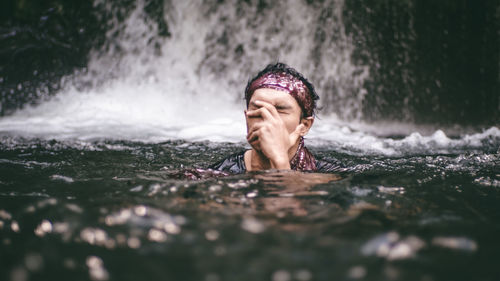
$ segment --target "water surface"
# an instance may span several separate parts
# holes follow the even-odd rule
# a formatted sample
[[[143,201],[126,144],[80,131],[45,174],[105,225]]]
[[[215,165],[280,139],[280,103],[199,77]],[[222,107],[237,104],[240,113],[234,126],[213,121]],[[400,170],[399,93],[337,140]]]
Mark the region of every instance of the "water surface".
[[[495,257],[499,257],[500,211],[500,187],[498,135],[489,135],[476,150],[457,148],[447,153],[414,151],[388,155],[342,149],[333,144],[312,146],[311,150],[319,157],[335,158],[346,164],[348,172],[340,175],[306,174],[272,171],[198,180],[185,180],[177,173],[188,168],[203,168],[227,155],[245,149],[243,143],[229,143],[174,141],[150,144],[126,141],[54,141],[3,137],[0,155],[0,252],[2,280],[142,280],[146,279],[167,280],[495,280],[499,275]]]

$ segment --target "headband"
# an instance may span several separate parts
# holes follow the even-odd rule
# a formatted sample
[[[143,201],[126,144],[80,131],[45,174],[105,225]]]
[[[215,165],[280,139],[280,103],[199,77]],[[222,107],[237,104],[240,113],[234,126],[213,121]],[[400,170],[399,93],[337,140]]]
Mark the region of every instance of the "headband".
[[[314,107],[314,103],[307,87],[300,79],[290,74],[283,72],[269,72],[254,80],[249,86],[245,95],[247,106],[249,105],[249,101],[255,90],[262,88],[269,88],[288,92],[297,101],[303,112],[304,116],[309,117],[313,115]]]

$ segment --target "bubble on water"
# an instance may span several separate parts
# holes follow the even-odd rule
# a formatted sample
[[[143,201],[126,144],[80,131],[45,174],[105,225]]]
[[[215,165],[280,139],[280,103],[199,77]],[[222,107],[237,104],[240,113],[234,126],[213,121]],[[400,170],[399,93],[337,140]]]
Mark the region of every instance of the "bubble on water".
[[[38,208],[43,208],[47,206],[53,206],[57,204],[57,199],[53,198],[48,198],[50,199],[43,200],[38,202],[37,205]]]
[[[68,183],[72,183],[75,181],[70,177],[55,174],[51,176],[50,177],[51,180],[55,180],[58,181],[56,180],[62,181]]]
[[[88,266],[89,270],[89,274],[91,279],[97,281],[102,281],[107,280],[109,279],[109,275],[108,271],[104,268],[104,265],[102,259],[96,256],[88,256],[86,260],[86,265]]]
[[[399,234],[395,232],[390,232],[375,237],[365,243],[361,249],[362,254],[367,255],[373,255],[384,256],[388,254],[391,245],[396,242],[399,238]]]
[[[51,233],[53,229],[52,224],[51,222],[47,220],[43,220],[37,227],[34,231],[34,233],[38,236],[42,237],[46,235],[44,234]]]
[[[257,234],[262,232],[266,229],[265,228],[264,224],[257,220],[256,218],[252,217],[248,217],[244,218],[241,224],[241,227],[245,230],[252,233]]]
[[[407,259],[415,256],[416,252],[422,248],[427,244],[422,240],[415,236],[409,236],[404,239],[400,239],[399,233],[394,232],[390,232],[377,236],[365,243],[361,249],[362,255],[374,255],[392,260]]]
[[[123,209],[118,212],[119,213],[113,214],[111,214],[105,217],[105,223],[110,226],[119,224],[123,224],[127,222],[131,217],[132,215],[132,211],[129,209]]]
[[[348,276],[348,278],[355,279],[360,279],[365,277],[367,272],[365,267],[358,265],[359,266],[354,266],[349,269],[347,274]]]
[[[272,278],[273,281],[290,281],[291,279],[291,275],[288,271],[284,270],[278,270],[273,273]]]
[[[131,238],[127,239],[127,243],[128,247],[133,248],[131,249],[136,249],[140,247],[141,245],[141,240],[136,237],[129,237]]]
[[[436,246],[453,249],[457,250],[470,251],[475,251],[478,249],[478,245],[475,241],[465,237],[434,237],[432,240],[432,244]]]
[[[289,197],[295,197],[295,194],[293,193],[283,192],[285,193],[281,193],[280,192],[279,197],[291,198]]]
[[[18,233],[20,231],[20,227],[17,221],[12,221],[11,224],[11,230],[14,232]]]
[[[139,185],[130,189],[131,192],[138,192],[142,191],[143,187],[142,185]]]
[[[179,226],[172,222],[166,222],[163,227],[163,228],[167,233],[174,234],[179,234],[181,232],[181,228]]]
[[[218,239],[220,234],[219,233],[217,230],[207,230],[209,231],[205,232],[205,238],[210,241],[214,241]]]
[[[134,213],[139,216],[145,216],[147,213],[147,207],[142,205],[138,206],[137,205],[134,209]]]
[[[0,218],[6,220],[10,220],[12,219],[12,215],[8,212],[4,210],[0,210]]]
[[[163,231],[153,228],[148,232],[148,238],[150,241],[157,242],[164,242],[167,240],[167,236]]]
[[[391,187],[377,186],[378,191],[382,193],[395,194],[404,194],[405,192],[405,188],[403,187]]]
[[[387,255],[387,260],[392,260],[407,259],[415,256],[416,252],[425,246],[425,242],[419,238],[415,236],[409,236],[392,247]]]
[[[98,228],[94,228],[88,227],[83,229],[80,233],[80,238],[84,241],[92,245],[104,246],[106,241],[107,241],[108,237],[107,233],[103,230]]]
[[[154,184],[149,187],[149,191],[148,196],[151,196],[155,195],[161,191],[162,191],[162,185],[158,184]]]
[[[243,180],[238,180],[240,181],[234,183],[230,183],[226,184],[229,185],[227,186],[234,189],[238,189],[245,188],[249,186],[249,183]]]
[[[209,187],[209,191],[212,192],[218,192],[222,190],[222,186],[220,185],[212,185]]]
[[[480,177],[474,180],[474,184],[475,183],[485,186],[494,187],[500,187],[500,180],[489,178],[491,177],[485,176],[487,177]]]
[[[247,193],[246,196],[248,198],[255,198],[258,194],[258,193],[255,189],[254,191]]]
[[[352,188],[351,189],[351,193],[352,191],[353,195],[363,197],[369,195],[372,191],[371,189],[365,188],[361,188],[356,186]]]
[[[39,271],[43,266],[43,258],[40,254],[36,253],[30,253],[25,256],[25,265],[28,270],[33,271]]]
[[[79,214],[83,213],[83,209],[79,206],[75,204],[69,203],[64,205],[66,206],[65,207],[70,210],[76,213],[80,213]]]

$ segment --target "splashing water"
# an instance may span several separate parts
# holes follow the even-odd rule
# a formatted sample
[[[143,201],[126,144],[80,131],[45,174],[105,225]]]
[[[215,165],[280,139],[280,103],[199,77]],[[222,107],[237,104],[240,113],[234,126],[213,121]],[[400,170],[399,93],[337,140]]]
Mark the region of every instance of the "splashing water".
[[[368,74],[367,68],[355,66],[350,63],[351,44],[342,27],[341,11],[343,3],[339,1],[326,7],[334,13],[330,20],[338,24],[338,40],[330,39],[321,46],[316,46],[314,35],[310,31],[311,26],[321,27],[315,20],[311,5],[299,2],[288,4],[276,4],[269,8],[261,10],[248,9],[243,14],[239,5],[228,4],[217,6],[216,11],[211,11],[210,5],[189,1],[167,4],[166,17],[169,23],[171,38],[157,37],[157,24],[148,19],[144,11],[144,1],[138,1],[123,21],[116,16],[107,21],[110,28],[106,34],[107,40],[102,48],[91,52],[86,70],[65,79],[65,88],[52,99],[36,107],[27,108],[0,120],[0,132],[11,132],[29,137],[65,139],[69,138],[88,139],[103,138],[148,141],[158,141],[174,139],[239,141],[244,130],[242,93],[248,77],[269,63],[280,60],[291,64],[315,81],[335,81],[336,89],[344,99],[353,100],[341,103],[350,109],[341,115],[356,115],[360,112],[354,105],[360,103],[364,94],[361,84]],[[318,70],[313,68],[313,56],[322,56],[320,76]],[[101,5],[113,15],[114,7],[98,0],[95,5]],[[321,82],[317,85],[325,89]],[[272,31],[269,26],[276,26]],[[298,18],[297,14],[305,15]]]

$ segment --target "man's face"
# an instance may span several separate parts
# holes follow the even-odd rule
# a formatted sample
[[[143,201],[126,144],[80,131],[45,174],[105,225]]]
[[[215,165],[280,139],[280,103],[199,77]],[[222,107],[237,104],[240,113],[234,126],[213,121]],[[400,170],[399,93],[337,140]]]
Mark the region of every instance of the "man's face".
[[[287,92],[268,88],[262,88],[255,91],[252,96],[249,103],[248,110],[254,110],[260,108],[254,102],[258,100],[263,102],[267,102],[275,107],[286,128],[289,133],[292,133],[300,123],[302,111],[296,100],[289,94]],[[247,132],[256,124],[263,121],[262,117],[250,117],[246,116],[247,126]],[[261,150],[258,143],[254,149]]]

